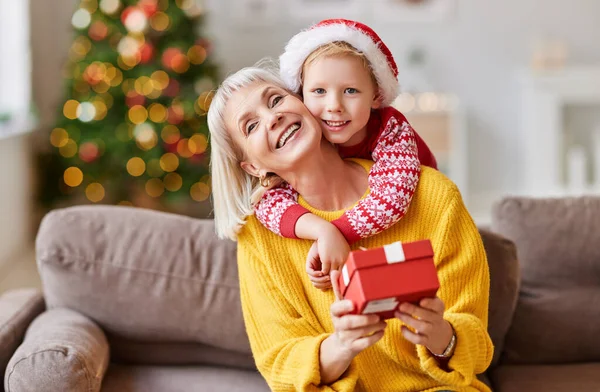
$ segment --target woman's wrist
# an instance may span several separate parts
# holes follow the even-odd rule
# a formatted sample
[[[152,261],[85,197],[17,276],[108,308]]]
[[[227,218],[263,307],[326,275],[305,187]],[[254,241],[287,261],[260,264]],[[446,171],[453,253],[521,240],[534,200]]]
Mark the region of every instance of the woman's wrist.
[[[451,325],[448,321],[444,320],[445,327],[440,339],[440,343],[432,346],[433,347],[427,347],[430,352],[437,357],[444,358],[448,358],[452,355],[456,341],[455,331]]]
[[[354,357],[351,353],[343,349],[340,344],[334,333],[322,341],[320,349],[320,364],[321,384],[326,385],[338,380],[341,376],[349,367]]]

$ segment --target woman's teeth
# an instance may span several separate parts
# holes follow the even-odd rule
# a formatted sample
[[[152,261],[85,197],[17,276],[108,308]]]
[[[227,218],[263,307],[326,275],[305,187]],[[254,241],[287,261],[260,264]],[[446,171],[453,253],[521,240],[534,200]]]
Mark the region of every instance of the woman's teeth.
[[[300,124],[292,124],[284,134],[282,135],[277,144],[277,148],[279,148],[283,147],[288,139],[300,128]]]
[[[327,125],[331,127],[338,127],[346,124],[350,121],[328,121],[324,120]]]

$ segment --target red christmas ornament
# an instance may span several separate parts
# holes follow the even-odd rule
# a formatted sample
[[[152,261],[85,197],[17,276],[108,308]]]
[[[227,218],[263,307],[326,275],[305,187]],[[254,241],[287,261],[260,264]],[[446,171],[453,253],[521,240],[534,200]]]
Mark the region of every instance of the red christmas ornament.
[[[153,59],[154,55],[154,46],[151,44],[146,42],[141,46],[140,51],[141,58],[140,63],[145,64],[149,62]]]
[[[99,149],[97,145],[92,142],[85,142],[80,146],[79,151],[79,156],[81,160],[87,163],[90,163],[96,160],[99,156]]]
[[[158,10],[158,4],[156,0],[140,0],[139,4],[138,5],[144,12],[148,17],[149,18],[155,14]]]
[[[142,105],[142,107],[145,103],[145,97],[136,93],[131,93],[133,94],[127,94],[125,101],[127,106],[131,108],[132,107],[136,105]]]

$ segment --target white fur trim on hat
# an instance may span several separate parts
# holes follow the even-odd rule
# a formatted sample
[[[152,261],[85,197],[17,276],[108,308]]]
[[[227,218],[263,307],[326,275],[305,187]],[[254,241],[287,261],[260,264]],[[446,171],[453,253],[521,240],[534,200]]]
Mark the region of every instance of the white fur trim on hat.
[[[386,57],[375,42],[367,35],[356,29],[343,24],[331,24],[302,31],[293,37],[287,44],[284,52],[280,57],[280,71],[282,79],[289,89],[297,93],[300,92],[302,67],[307,57],[315,50],[325,44],[336,41],[344,41],[363,53],[371,64],[382,98],[382,106],[389,106],[398,95],[399,91],[398,81],[391,68]]]

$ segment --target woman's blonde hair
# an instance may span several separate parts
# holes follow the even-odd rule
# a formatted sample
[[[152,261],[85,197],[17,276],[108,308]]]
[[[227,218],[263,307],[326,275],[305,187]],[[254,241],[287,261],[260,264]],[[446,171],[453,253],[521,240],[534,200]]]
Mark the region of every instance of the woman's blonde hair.
[[[225,122],[224,112],[228,101],[235,92],[254,83],[261,82],[269,83],[287,90],[280,78],[276,67],[271,60],[262,60],[254,66],[244,68],[226,78],[217,90],[212,99],[207,117],[208,125],[210,131],[212,196],[213,200],[216,232],[219,237],[236,240],[238,232],[244,224],[247,216],[253,214],[253,203],[260,200],[266,188],[260,185],[260,180],[244,171],[240,165],[244,158],[244,154],[231,137]],[[269,180],[269,188],[278,185],[282,180],[273,175]]]

